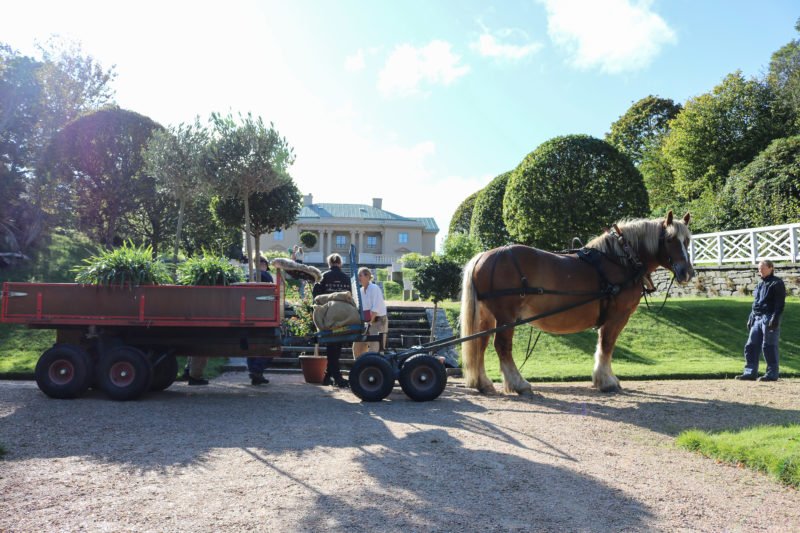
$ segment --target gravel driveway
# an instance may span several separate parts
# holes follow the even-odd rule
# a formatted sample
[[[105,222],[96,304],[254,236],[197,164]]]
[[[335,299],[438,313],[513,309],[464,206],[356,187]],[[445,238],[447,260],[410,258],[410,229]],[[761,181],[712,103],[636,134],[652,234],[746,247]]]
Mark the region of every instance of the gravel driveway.
[[[464,388],[452,377],[445,393],[435,402],[414,403],[396,389],[386,402],[362,404],[351,393],[302,383],[300,375],[272,375],[269,386],[251,387],[242,373],[224,374],[207,387],[188,387],[184,382],[135,402],[111,402],[98,393],[73,401],[47,399],[32,382],[0,382],[0,444],[9,452],[0,463],[0,531],[420,531],[800,531],[800,491],[784,487],[765,475],[710,460],[674,447],[674,437],[685,428],[721,429],[800,421],[800,380],[783,380],[773,384],[726,381],[625,382],[622,395],[596,393],[587,383],[536,384],[541,396],[531,399],[504,396],[484,397]]]

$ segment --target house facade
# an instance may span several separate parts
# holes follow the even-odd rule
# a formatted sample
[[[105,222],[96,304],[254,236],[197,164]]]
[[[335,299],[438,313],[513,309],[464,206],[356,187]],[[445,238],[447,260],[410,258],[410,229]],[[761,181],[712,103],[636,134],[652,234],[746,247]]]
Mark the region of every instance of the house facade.
[[[324,264],[327,256],[332,253],[340,253],[346,262],[351,242],[355,244],[358,255],[358,264],[366,266],[386,266],[396,262],[404,254],[414,252],[429,256],[435,251],[435,239],[439,230],[433,218],[414,218],[402,216],[383,210],[381,198],[372,198],[372,205],[354,204],[314,203],[312,194],[304,196],[303,206],[294,226],[261,237],[260,249],[285,251],[300,243],[300,233],[313,232],[317,237],[315,248],[304,248],[306,264]]]

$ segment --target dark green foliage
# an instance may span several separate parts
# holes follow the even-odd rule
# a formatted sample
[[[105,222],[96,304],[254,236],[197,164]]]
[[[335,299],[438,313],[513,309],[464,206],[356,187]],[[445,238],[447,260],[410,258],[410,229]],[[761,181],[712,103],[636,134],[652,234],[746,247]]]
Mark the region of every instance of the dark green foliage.
[[[419,291],[421,298],[432,301],[436,304],[444,300],[456,298],[461,288],[461,266],[453,261],[442,257],[434,256],[417,268],[412,280],[414,288]]]
[[[386,300],[401,300],[403,296],[403,290],[402,286],[398,283],[393,281],[384,281],[383,286],[384,296]]]
[[[767,77],[767,81],[777,96],[777,104],[790,112],[794,120],[793,133],[800,132],[800,39],[794,39],[772,54]],[[800,18],[794,28],[800,33]]]
[[[470,231],[472,214],[475,202],[480,191],[476,191],[476,192],[467,197],[456,209],[451,219],[449,227],[449,234],[462,233],[467,235]]]
[[[48,174],[52,179],[51,188],[62,193],[50,209],[64,209],[68,206],[73,206],[77,216],[78,228],[109,248],[119,236],[118,231],[121,219],[155,194],[154,180],[142,174],[143,161],[142,152],[153,130],[161,127],[150,119],[134,112],[111,107],[84,116],[65,126],[53,139],[45,153],[39,172]]]
[[[300,241],[306,249],[313,249],[318,241],[317,235],[315,233],[307,231],[303,231],[299,237]]]
[[[267,193],[255,193],[250,196],[250,228],[253,235],[258,236],[291,226],[295,223],[301,207],[302,195],[293,181],[289,182]],[[244,224],[244,202],[234,197],[219,197],[213,204],[216,215],[221,222],[230,227],[242,228]]]
[[[690,200],[698,197],[705,191],[720,192],[729,172],[734,166],[746,164],[774,139],[784,137],[787,133],[787,120],[773,104],[774,94],[768,85],[756,79],[747,80],[739,71],[729,75],[710,92],[689,100],[682,111],[670,124],[670,130],[663,147],[665,157],[675,174],[675,189]]]
[[[153,251],[151,246],[135,246],[130,242],[126,242],[118,248],[104,251],[85,260],[84,265],[72,269],[76,273],[75,282],[83,284],[90,284],[106,286],[130,284],[135,286],[143,284],[168,284],[172,282],[167,266],[163,263],[153,258]]]
[[[511,238],[503,220],[503,199],[511,172],[506,172],[493,179],[478,195],[474,205],[472,214],[470,234],[477,242],[482,249],[486,250],[506,245],[512,242]]]
[[[726,186],[723,196],[729,200],[744,226],[753,227],[797,222],[800,218],[800,135],[774,141],[745,167],[740,171],[732,173]]]
[[[680,104],[676,104],[671,100],[650,95],[633,104],[611,127],[611,131],[606,136],[606,140],[624,154],[638,167],[641,163],[647,148],[668,131],[668,122],[676,117],[681,109]]]
[[[244,273],[240,268],[231,264],[224,256],[204,255],[197,257],[193,257],[178,265],[176,270],[177,278],[177,284],[181,285],[224,286],[244,281]]]
[[[627,158],[607,142],[584,135],[573,135],[555,138],[546,142],[527,156],[513,173],[507,185],[503,208],[503,216],[510,235],[517,242],[545,249],[557,250],[570,247],[572,239],[577,236],[584,240],[601,232],[604,227],[621,218],[645,216],[648,212],[648,197],[641,175]]]

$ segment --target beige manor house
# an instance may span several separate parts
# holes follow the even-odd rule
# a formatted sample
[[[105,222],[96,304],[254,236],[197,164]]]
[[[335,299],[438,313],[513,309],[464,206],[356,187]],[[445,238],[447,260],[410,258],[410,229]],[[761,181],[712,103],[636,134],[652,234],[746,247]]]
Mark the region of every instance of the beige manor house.
[[[308,249],[304,247],[306,264],[324,265],[326,256],[336,251],[347,263],[350,244],[354,243],[358,252],[357,263],[362,266],[381,267],[392,265],[404,254],[414,252],[427,256],[435,251],[435,240],[439,230],[433,218],[407,217],[382,210],[382,198],[372,198],[372,205],[327,203],[313,203],[313,194],[304,195],[302,208],[294,226],[261,237],[260,249],[264,251],[272,250],[287,251],[300,242],[299,235],[304,232],[314,233],[318,240],[314,248]]]

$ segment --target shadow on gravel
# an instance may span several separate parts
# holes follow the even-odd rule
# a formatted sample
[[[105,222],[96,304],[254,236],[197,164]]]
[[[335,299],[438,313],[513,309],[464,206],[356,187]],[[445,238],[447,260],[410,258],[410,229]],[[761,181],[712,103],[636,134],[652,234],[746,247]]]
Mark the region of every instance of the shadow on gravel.
[[[635,499],[598,480],[563,467],[529,459],[539,456],[574,462],[569,453],[525,432],[501,427],[485,419],[486,409],[470,400],[471,392],[452,388],[435,402],[414,403],[396,388],[387,402],[356,403],[346,394],[301,384],[283,384],[260,388],[230,385],[211,386],[197,393],[183,385],[135,402],[112,402],[95,392],[80,400],[62,401],[47,399],[33,384],[0,382],[0,412],[14,411],[0,419],[0,431],[9,462],[38,458],[88,457],[101,469],[106,462],[141,473],[152,472],[174,475],[177,469],[201,467],[217,449],[241,449],[263,465],[263,475],[284,477],[284,487],[309,495],[308,511],[299,530],[360,531],[399,530],[453,531],[460,530],[644,530],[653,513]],[[357,478],[320,482],[330,471],[299,474],[281,467],[286,454],[320,460],[340,447],[354,451]],[[476,498],[466,506],[460,496],[467,485]],[[555,509],[549,494],[566,494]],[[269,505],[271,494],[263,494],[265,505]],[[330,489],[339,483],[343,490]]]
[[[708,431],[737,430],[760,425],[781,425],[795,423],[800,419],[800,409],[780,409],[752,403],[745,394],[740,402],[662,394],[636,390],[635,382],[628,382],[627,388],[621,393],[614,395],[599,392],[587,385],[547,387],[543,396],[533,400],[544,407],[560,412],[592,417],[639,426],[669,436],[676,436],[684,430],[697,429]],[[779,386],[784,384],[768,384],[742,383],[720,380],[708,382],[710,387],[716,387]],[[510,397],[515,401],[529,401],[524,399]]]

